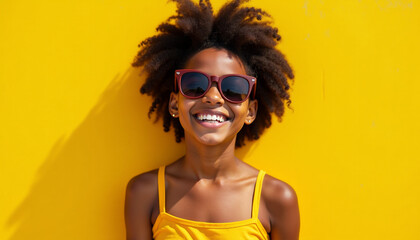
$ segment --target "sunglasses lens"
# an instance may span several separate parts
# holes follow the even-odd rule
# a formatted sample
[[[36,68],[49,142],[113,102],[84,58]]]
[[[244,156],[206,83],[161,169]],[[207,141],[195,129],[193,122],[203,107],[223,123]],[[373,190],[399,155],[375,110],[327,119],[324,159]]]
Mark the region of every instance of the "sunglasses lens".
[[[236,101],[241,102],[245,100],[248,94],[250,86],[248,80],[238,76],[232,76],[224,78],[221,84],[221,88],[224,96],[228,99],[232,101]]]
[[[209,83],[207,77],[204,75],[200,73],[196,72],[189,72],[183,74],[181,80],[181,88],[184,95],[191,97],[198,97],[203,95],[207,88]]]

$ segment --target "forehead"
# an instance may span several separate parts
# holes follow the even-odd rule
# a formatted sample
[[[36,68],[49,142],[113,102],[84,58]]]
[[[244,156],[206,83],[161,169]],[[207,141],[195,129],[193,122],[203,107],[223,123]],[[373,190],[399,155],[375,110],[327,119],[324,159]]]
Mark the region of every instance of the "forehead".
[[[228,74],[246,74],[244,66],[238,56],[224,49],[209,48],[203,50],[199,52],[194,55],[187,61],[186,68],[191,69],[196,69],[205,72],[209,74],[218,76]]]

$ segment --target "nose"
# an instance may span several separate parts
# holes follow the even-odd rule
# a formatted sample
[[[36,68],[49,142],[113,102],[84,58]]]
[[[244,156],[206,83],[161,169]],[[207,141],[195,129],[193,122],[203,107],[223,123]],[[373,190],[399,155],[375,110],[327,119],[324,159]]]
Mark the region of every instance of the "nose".
[[[219,91],[217,85],[217,83],[213,82],[208,92],[202,97],[202,101],[206,103],[208,103],[214,105],[218,104],[222,105],[224,104],[224,100]]]

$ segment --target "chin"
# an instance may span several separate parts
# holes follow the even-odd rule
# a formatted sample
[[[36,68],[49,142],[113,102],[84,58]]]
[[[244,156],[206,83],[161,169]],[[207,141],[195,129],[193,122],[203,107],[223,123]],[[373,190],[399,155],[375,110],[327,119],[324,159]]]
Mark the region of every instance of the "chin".
[[[235,141],[235,139],[227,139],[224,137],[220,136],[220,134],[212,134],[205,134],[201,136],[197,136],[198,141],[202,144],[204,145],[211,146],[216,146],[225,143],[230,143],[231,141]]]
[[[213,134],[206,134],[202,136],[197,136],[199,142],[205,145],[209,145],[213,146],[219,144],[223,142],[222,139],[221,140],[219,136],[210,136]]]

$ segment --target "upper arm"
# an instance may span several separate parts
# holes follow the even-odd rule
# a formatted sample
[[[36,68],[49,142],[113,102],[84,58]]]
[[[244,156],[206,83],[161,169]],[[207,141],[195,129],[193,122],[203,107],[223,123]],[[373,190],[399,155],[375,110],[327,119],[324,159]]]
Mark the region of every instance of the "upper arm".
[[[271,239],[292,240],[298,240],[299,237],[300,221],[299,211],[297,197],[296,193],[292,187],[286,183],[272,177],[268,177],[265,182],[263,189],[265,188],[264,195],[264,200],[268,211],[269,211],[271,227]]]
[[[148,172],[137,176],[131,179],[127,185],[125,203],[125,212],[126,234],[126,240],[135,240],[152,239],[152,230],[151,215],[154,203],[157,199],[157,174],[154,172]]]

